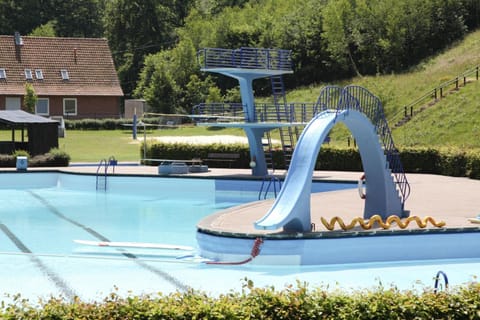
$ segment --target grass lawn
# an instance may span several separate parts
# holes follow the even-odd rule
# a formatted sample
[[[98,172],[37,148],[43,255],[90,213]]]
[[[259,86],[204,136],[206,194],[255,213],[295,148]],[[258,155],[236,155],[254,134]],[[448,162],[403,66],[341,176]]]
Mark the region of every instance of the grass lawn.
[[[107,159],[112,155],[119,161],[140,161],[140,151],[141,139],[133,140],[131,132],[115,130],[83,131],[77,130],[68,130],[65,138],[59,138],[59,148],[67,152],[71,158],[71,162],[98,162],[102,159]]]
[[[237,129],[217,129],[191,126],[193,127],[182,127],[175,129],[147,130],[146,135],[139,129],[136,140],[133,140],[132,131],[128,130],[101,130],[97,131],[85,130],[67,130],[65,138],[59,138],[59,148],[67,152],[71,157],[71,162],[98,162],[102,159],[107,159],[112,155],[119,161],[130,161],[139,162],[141,157],[141,146],[145,136],[148,144],[154,137],[167,136],[195,136],[228,135],[244,136],[243,130]]]

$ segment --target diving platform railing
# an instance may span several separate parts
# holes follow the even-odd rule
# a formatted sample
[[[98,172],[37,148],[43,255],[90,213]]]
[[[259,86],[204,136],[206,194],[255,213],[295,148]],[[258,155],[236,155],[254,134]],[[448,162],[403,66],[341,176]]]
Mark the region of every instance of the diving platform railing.
[[[307,124],[315,115],[324,110],[323,108],[315,103],[288,103],[280,112],[276,104],[259,103],[261,104],[255,104],[255,111],[254,122],[297,123]],[[247,122],[248,116],[247,112],[243,109],[241,103],[202,103],[194,107],[192,113],[192,117],[199,122],[211,121],[224,122]]]
[[[222,122],[230,122],[247,121],[248,115],[241,103],[201,103],[193,107],[191,117],[195,120],[201,122],[209,121]]]
[[[202,69],[226,68],[249,69],[277,70],[286,71],[292,71],[292,59],[290,50],[275,49],[255,48],[244,47],[237,49],[207,48],[202,49],[197,52],[197,60]]]

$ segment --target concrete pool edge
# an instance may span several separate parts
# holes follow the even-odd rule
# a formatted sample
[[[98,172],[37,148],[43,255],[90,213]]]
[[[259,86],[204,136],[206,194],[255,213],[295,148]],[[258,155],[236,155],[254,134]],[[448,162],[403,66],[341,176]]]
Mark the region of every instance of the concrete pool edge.
[[[480,240],[480,228],[466,228],[462,230],[455,229],[451,230],[430,230],[426,232],[420,230],[398,231],[388,233],[354,232],[346,236],[310,237],[298,234],[296,238],[286,237],[274,237],[270,236],[262,237],[263,241],[258,255],[250,263],[261,265],[322,265],[364,263],[411,261],[428,261],[446,259],[455,259],[476,258],[480,257],[480,248],[477,244]],[[197,230],[197,241],[200,255],[206,258],[228,264],[230,262],[241,261],[251,256],[255,241],[255,235],[224,235],[208,233]]]

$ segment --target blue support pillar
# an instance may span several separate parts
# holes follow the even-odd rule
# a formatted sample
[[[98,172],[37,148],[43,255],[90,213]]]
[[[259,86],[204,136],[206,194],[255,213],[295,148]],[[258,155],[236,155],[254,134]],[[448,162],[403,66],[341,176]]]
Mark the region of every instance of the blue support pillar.
[[[248,139],[250,152],[250,160],[255,162],[255,166],[252,167],[252,175],[257,176],[265,176],[268,172],[266,165],[265,156],[263,148],[262,139],[265,130],[261,128],[254,128],[246,127],[244,129]]]
[[[134,140],[138,139],[137,138],[137,118],[136,111],[133,116],[132,134]]]
[[[253,89],[253,78],[246,76],[244,77],[237,77],[240,87],[240,92],[244,111],[247,115],[248,122],[256,122],[256,116],[254,100]]]

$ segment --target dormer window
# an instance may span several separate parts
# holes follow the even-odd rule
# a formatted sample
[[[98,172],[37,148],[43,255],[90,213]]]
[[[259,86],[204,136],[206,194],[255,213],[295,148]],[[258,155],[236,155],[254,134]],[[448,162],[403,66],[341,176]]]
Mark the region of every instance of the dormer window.
[[[26,69],[24,70],[25,76],[25,77],[27,80],[31,80],[33,79],[32,70],[30,69]]]
[[[6,70],[4,68],[0,68],[0,79],[6,79]]]
[[[36,69],[35,72],[36,79],[41,80],[43,80],[44,79],[42,70],[40,69]]]
[[[66,69],[62,69],[61,71],[60,69],[61,75],[63,80],[69,80],[69,75],[67,70]]]

